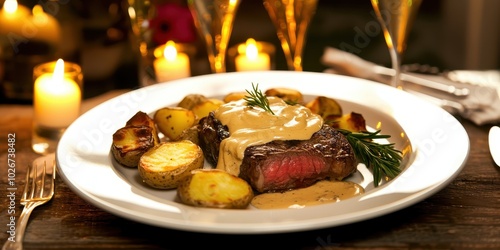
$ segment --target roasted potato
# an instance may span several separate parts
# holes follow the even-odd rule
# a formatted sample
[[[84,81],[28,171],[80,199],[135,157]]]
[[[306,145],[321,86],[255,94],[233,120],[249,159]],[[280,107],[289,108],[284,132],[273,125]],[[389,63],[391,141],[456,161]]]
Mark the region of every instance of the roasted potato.
[[[320,96],[319,96],[314,99],[306,104],[307,109],[308,108],[314,113],[319,115],[328,123],[329,120],[334,120],[342,116],[343,112],[340,104],[334,99],[328,97]]]
[[[226,103],[233,101],[241,100],[242,99],[249,94],[246,92],[233,92],[231,93],[230,93],[225,96],[224,95],[223,101]]]
[[[198,94],[190,94],[186,96],[178,103],[178,105],[176,106],[190,110],[197,105],[198,105],[207,101],[208,101],[208,97],[207,99],[204,95]]]
[[[152,128],[152,132],[155,145],[159,144],[160,140],[158,134],[157,128],[153,119],[147,114],[141,111],[139,111],[132,117],[127,121],[125,126],[148,126]]]
[[[208,116],[208,114],[212,111],[216,110],[218,108],[223,104],[223,101],[215,99],[208,99],[207,101],[200,103],[192,108],[191,110],[193,111],[196,116],[197,120],[199,120],[204,117]]]
[[[352,113],[342,115],[341,117],[335,120],[334,121],[331,125],[335,128],[343,129],[348,130],[353,132],[357,132],[366,131],[366,123],[364,118],[361,114],[353,112],[350,112]]]
[[[177,193],[181,201],[188,205],[203,207],[235,209],[242,209],[248,207],[254,195],[251,187],[245,180],[221,170],[213,169],[200,169],[193,171],[181,181],[177,189]]]
[[[187,140],[181,140],[183,141],[169,142],[163,142],[149,150],[140,157],[138,167],[139,173],[145,183],[152,187],[160,189],[172,189],[177,187],[180,181],[185,177],[189,175],[191,170],[202,168],[204,164],[204,159],[203,152],[199,146]]]
[[[284,88],[273,88],[266,90],[264,94],[267,96],[274,96],[278,97],[282,99],[286,102],[292,104],[303,104],[303,101],[304,102],[302,93],[299,91],[294,89]]]
[[[198,129],[198,125],[197,124],[183,131],[179,138],[179,140],[187,140],[191,141],[196,144],[199,145]]]
[[[153,129],[148,126],[126,126],[117,130],[113,135],[113,140],[111,148],[112,153],[116,161],[125,166],[130,167],[137,167],[140,157],[147,151],[155,145],[154,140]]]
[[[193,126],[197,120],[196,121],[196,116],[193,111],[184,108],[178,107],[166,107],[158,110],[155,112],[153,119],[156,123],[159,131],[165,135],[168,138],[173,141],[179,140],[183,132]]]

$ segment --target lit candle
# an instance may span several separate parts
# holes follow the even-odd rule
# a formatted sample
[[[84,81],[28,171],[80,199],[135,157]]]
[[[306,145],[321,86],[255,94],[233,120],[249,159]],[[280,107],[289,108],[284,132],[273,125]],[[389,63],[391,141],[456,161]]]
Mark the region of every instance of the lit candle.
[[[60,26],[57,20],[52,16],[44,12],[43,8],[39,5],[35,5],[32,10],[33,16],[32,20],[33,24],[36,28],[36,34],[34,38],[35,39],[48,42],[57,46],[60,42]]]
[[[271,66],[270,60],[270,56],[265,53],[259,52],[256,41],[251,38],[246,41],[246,44],[244,45],[244,54],[240,54],[235,58],[236,71],[247,71],[266,70],[270,70]],[[240,51],[240,49],[237,50]]]
[[[54,72],[52,73],[47,73],[42,75],[35,80],[34,87],[34,113],[36,123],[42,126],[57,128],[64,128],[71,124],[80,114],[81,92],[80,88],[77,82],[65,76],[64,67],[64,61],[60,59],[55,63]]]
[[[5,34],[14,33],[18,35],[23,35],[23,32],[28,32],[28,30],[23,30],[27,22],[30,22],[30,13],[29,9],[24,6],[18,4],[16,0],[5,0],[2,10],[0,12],[0,34]]]
[[[182,78],[189,77],[190,75],[189,57],[184,53],[178,53],[173,41],[168,41],[163,52],[163,56],[156,58],[154,62],[154,67],[156,75],[157,81],[162,82]]]

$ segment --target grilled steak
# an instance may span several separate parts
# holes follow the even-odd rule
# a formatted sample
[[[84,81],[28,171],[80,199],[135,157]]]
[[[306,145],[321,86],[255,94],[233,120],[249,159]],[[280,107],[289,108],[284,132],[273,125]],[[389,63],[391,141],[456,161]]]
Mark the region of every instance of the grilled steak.
[[[240,172],[239,176],[249,182],[254,189],[259,192],[274,192],[310,186],[319,180],[325,179],[340,180],[348,176],[356,170],[357,163],[352,147],[341,133],[325,124],[318,132],[314,133],[309,140],[276,140],[262,145],[250,146],[245,151],[243,161],[240,167]],[[218,157],[220,142],[229,136],[227,127],[221,124],[212,114],[200,121],[200,142],[209,163],[216,165]]]

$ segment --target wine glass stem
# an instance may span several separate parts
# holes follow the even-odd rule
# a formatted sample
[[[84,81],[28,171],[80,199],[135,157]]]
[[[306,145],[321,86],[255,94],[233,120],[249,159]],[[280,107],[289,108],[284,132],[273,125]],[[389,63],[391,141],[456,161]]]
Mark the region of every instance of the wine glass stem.
[[[288,69],[296,71],[303,71],[302,62],[302,57],[300,56],[294,56],[294,54],[288,50],[289,51],[285,50],[286,51],[285,53]],[[289,45],[284,45],[287,46]]]
[[[391,85],[396,88],[402,89],[403,87],[402,83],[400,79],[401,71],[401,56],[400,52],[398,52],[396,48],[393,47],[390,49],[391,53],[390,52],[392,67],[394,71],[394,74],[392,80]]]
[[[225,63],[225,56],[222,52],[220,53],[215,55],[214,60],[214,61],[212,64],[212,72],[218,73],[222,73],[226,72]]]

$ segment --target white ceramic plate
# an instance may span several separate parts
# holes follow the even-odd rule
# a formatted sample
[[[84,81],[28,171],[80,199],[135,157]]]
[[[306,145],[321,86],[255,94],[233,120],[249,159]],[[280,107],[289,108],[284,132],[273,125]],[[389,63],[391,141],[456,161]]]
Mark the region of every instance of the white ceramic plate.
[[[428,197],[444,187],[459,173],[467,158],[469,150],[468,134],[456,119],[443,110],[402,91],[366,80],[322,73],[272,71],[268,72],[232,73],[199,76],[147,87],[130,92],[110,100],[85,113],[70,126],[61,139],[56,153],[59,174],[74,192],[89,202],[111,213],[140,222],[167,228],[199,232],[238,234],[275,233],[316,229],[347,224],[383,215],[407,207]],[[258,83],[261,91],[272,87],[288,87],[300,90],[309,98],[320,95],[336,98],[342,105],[344,113],[354,111],[364,115],[368,126],[382,129],[382,133],[392,135],[390,141],[396,143],[396,147],[404,152],[404,171],[395,179],[374,189],[369,174],[359,165],[360,171],[349,179],[361,183],[366,189],[366,194],[340,202],[297,209],[262,210],[254,209],[232,210],[197,208],[184,205],[175,200],[176,191],[162,191],[149,188],[142,183],[136,170],[123,167],[115,163],[109,152],[113,133],[138,111],[151,113],[162,107],[176,104],[187,94],[200,93],[210,97],[220,97],[230,92],[251,89],[251,82]]]

